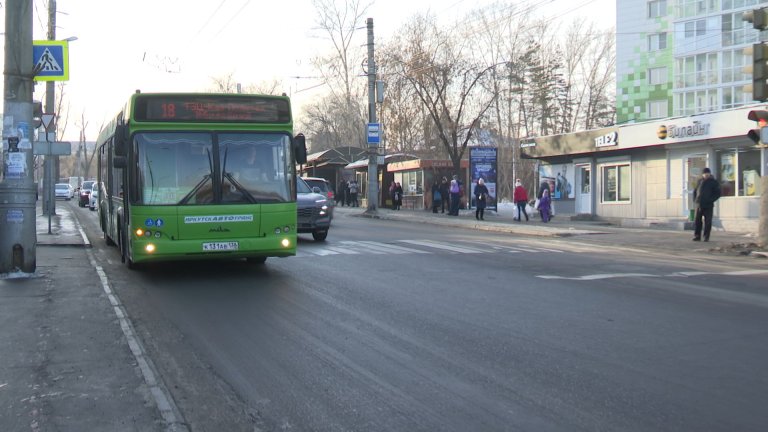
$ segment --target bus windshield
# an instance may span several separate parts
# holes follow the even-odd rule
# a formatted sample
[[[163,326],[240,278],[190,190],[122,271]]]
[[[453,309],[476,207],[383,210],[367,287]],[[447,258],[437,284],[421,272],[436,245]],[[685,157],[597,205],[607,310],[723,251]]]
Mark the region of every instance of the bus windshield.
[[[290,176],[290,136],[283,134],[270,133],[152,132],[139,132],[134,135],[136,161],[138,166],[138,189],[134,204],[150,205],[267,203],[290,202],[292,198]]]

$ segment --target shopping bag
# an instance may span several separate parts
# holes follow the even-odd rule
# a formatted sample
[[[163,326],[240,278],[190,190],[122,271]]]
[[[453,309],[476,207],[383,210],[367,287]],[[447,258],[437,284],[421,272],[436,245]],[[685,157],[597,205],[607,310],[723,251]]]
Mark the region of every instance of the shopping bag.
[[[534,203],[534,206],[533,206],[535,210],[538,210],[539,208],[540,200],[537,198]]]

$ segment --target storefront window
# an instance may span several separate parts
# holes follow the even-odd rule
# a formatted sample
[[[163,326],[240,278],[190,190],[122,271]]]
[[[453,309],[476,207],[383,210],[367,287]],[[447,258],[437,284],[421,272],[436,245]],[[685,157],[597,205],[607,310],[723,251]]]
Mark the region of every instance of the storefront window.
[[[614,202],[626,202],[630,201],[631,195],[631,172],[629,163],[620,165],[606,165],[602,167],[602,201],[607,203]]]
[[[760,195],[760,151],[756,149],[742,150],[729,149],[717,151],[717,177],[721,185],[721,196],[756,196]]]
[[[399,172],[394,174],[394,181],[400,182],[403,189],[403,196],[416,195],[423,195],[423,171],[407,171],[405,172]]]

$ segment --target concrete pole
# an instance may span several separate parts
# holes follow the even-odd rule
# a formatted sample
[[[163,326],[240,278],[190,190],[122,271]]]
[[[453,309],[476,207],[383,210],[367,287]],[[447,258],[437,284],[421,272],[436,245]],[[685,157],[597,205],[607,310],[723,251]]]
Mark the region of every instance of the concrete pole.
[[[376,110],[376,69],[374,53],[374,42],[373,19],[368,17],[367,21],[368,70],[368,85],[369,107],[369,123],[377,123]],[[369,162],[368,169],[368,206],[366,212],[373,215],[377,214],[379,192],[378,181],[378,145],[368,145]]]
[[[759,220],[758,245],[764,248],[768,247],[768,175],[763,175],[761,179],[761,186],[760,209]]]
[[[45,166],[47,188],[47,194],[49,205],[47,209],[47,215],[56,215],[55,185],[58,181],[59,177],[59,156],[46,155]],[[48,23],[47,40],[55,40],[56,18],[56,0],[48,0]],[[55,109],[55,81],[46,81],[46,95],[44,109],[44,113],[54,113]],[[55,138],[51,141],[56,141],[56,126],[57,122],[54,116],[53,123],[50,130]],[[46,131],[46,141],[48,141],[48,131]]]
[[[32,142],[32,127],[33,107],[32,100],[33,78],[32,39],[32,0],[6,0],[5,5],[5,58],[4,81],[5,88],[3,130],[3,176],[0,185],[0,273],[8,273],[14,271],[33,273],[36,268],[36,233],[35,194]]]

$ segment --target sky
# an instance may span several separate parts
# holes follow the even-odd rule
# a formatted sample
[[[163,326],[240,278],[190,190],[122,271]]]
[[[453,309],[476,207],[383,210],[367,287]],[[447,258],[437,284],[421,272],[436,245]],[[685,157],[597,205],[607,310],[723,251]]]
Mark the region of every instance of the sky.
[[[295,117],[299,117],[302,105],[312,100],[322,88],[309,62],[312,57],[331,50],[330,42],[317,28],[315,10],[310,0],[286,0],[274,2],[251,0],[215,0],[201,1],[179,0],[98,0],[57,0],[56,39],[77,38],[69,44],[70,73],[64,89],[66,103],[69,107],[69,119],[64,139],[76,142],[79,138],[80,117],[85,116],[87,141],[94,141],[101,126],[116,114],[131,94],[139,88],[142,92],[163,91],[205,91],[213,86],[213,78],[231,76],[243,85],[276,80],[283,83],[281,90],[292,96]],[[495,2],[488,0],[374,0],[364,17],[373,18],[376,44],[384,42],[414,15],[429,11],[442,23],[449,25],[461,20],[470,9]],[[529,8],[543,17],[554,17],[562,21],[589,20],[609,30],[615,25],[615,0],[519,0],[517,8]],[[34,39],[46,39],[48,0],[31,0],[34,4],[33,19]],[[33,98],[43,99],[44,87],[42,83],[36,86]],[[365,28],[357,34],[361,46],[367,42]]]

